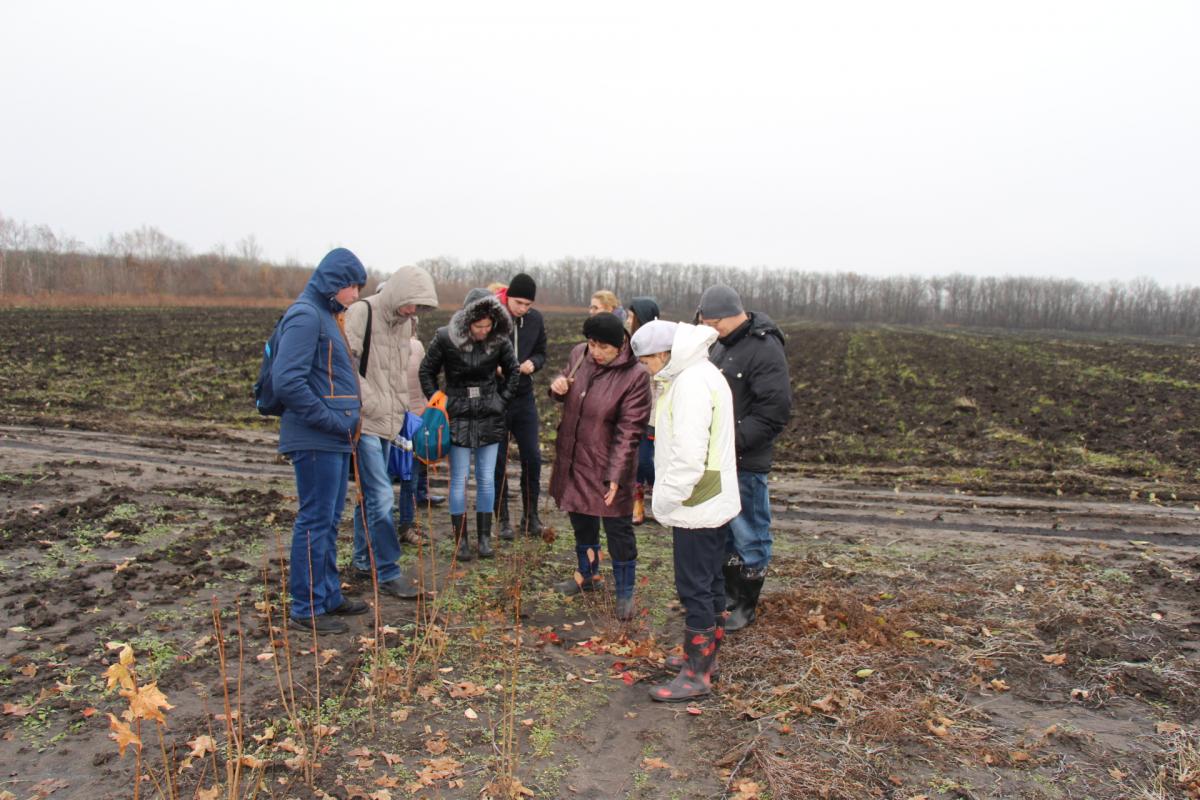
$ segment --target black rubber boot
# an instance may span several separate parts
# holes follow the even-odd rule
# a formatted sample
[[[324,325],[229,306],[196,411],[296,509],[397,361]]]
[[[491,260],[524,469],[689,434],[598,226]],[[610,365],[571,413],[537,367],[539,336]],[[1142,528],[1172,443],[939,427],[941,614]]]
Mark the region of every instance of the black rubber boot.
[[[500,509],[498,517],[498,534],[500,539],[506,541],[512,541],[514,538],[514,531],[511,525],[508,514],[507,505],[503,505]]]
[[[716,636],[717,629],[715,626],[706,630],[685,629],[684,647],[685,661],[677,676],[667,684],[652,687],[649,691],[651,699],[660,702],[680,702],[707,695],[711,692],[711,671],[715,661],[718,644]]]
[[[743,561],[738,555],[734,554],[728,556],[722,568],[723,572],[726,601],[725,606],[726,610],[732,610],[739,602],[739,578]]]
[[[738,601],[734,608],[730,610],[726,625],[726,629],[731,632],[741,630],[755,621],[756,617],[756,611],[761,591],[765,578],[765,568],[748,572],[744,567],[739,571],[738,582]]]
[[[451,514],[452,531],[457,545],[457,551],[456,556],[458,561],[465,562],[472,560],[473,556],[467,534],[466,514]]]
[[[494,552],[491,543],[491,531],[493,515],[488,512],[477,512],[476,516],[477,522],[477,534],[479,557],[482,559],[488,559],[494,557]]]

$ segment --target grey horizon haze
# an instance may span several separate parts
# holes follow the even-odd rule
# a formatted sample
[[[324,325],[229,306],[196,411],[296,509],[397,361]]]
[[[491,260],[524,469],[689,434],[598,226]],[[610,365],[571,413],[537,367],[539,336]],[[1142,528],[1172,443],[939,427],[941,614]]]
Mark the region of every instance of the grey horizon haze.
[[[1200,251],[1200,4],[1192,2],[886,2],[717,4],[707,2],[173,3],[9,2],[0,7],[0,80],[5,111],[0,131],[0,215],[71,234],[94,248],[108,235],[151,224],[198,252],[254,235],[269,259],[314,264],[330,246],[345,245],[383,274],[423,258],[552,260],[570,256],[892,274],[1032,275],[1098,281],[1148,276],[1163,284],[1195,284]]]

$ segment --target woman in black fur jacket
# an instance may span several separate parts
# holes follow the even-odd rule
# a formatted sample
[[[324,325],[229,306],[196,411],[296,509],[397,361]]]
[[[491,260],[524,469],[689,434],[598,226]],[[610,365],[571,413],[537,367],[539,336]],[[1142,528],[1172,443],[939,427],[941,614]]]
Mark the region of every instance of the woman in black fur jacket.
[[[477,537],[480,558],[493,556],[490,540],[495,493],[494,472],[500,443],[506,438],[505,416],[508,402],[516,390],[519,377],[518,365],[511,341],[512,320],[498,299],[485,289],[474,289],[468,293],[463,308],[455,313],[447,326],[438,329],[421,364],[419,373],[422,390],[428,398],[438,390],[438,375],[444,372],[444,389],[447,396],[446,408],[451,430],[449,507],[459,561],[471,560],[472,554],[466,530],[466,483],[473,459],[476,488]]]

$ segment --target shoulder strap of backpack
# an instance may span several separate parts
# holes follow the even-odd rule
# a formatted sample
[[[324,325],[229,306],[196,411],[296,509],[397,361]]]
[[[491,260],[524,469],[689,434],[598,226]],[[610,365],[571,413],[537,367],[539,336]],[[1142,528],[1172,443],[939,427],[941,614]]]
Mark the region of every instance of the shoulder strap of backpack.
[[[370,348],[372,327],[372,307],[370,303],[363,299],[363,301],[368,307],[367,316],[366,329],[363,337],[362,356],[360,360],[359,374],[362,378],[366,376]]]

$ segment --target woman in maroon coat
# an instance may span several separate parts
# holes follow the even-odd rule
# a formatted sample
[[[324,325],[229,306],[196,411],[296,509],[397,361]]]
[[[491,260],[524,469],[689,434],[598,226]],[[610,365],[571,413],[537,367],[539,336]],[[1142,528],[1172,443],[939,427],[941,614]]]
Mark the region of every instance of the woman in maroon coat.
[[[564,404],[556,441],[556,453],[549,491],[561,510],[568,512],[575,536],[578,570],[575,578],[555,585],[567,595],[594,590],[599,570],[599,530],[602,519],[613,563],[617,618],[624,620],[633,618],[633,596],[637,551],[632,519],[638,447],[649,420],[651,400],[650,375],[633,354],[621,321],[609,312],[589,317],[582,329],[587,341],[573,348],[565,371],[550,384],[551,397]]]

